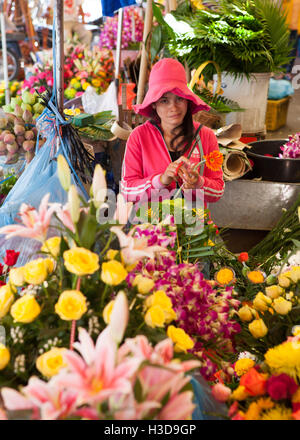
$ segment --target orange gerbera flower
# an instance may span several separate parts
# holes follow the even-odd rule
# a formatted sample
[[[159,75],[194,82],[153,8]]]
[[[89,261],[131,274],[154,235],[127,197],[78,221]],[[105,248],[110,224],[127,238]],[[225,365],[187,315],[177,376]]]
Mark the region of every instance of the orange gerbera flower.
[[[204,158],[205,158],[207,167],[213,171],[217,171],[220,169],[221,169],[223,161],[223,156],[221,152],[214,150],[215,151],[211,151],[208,155],[205,155]]]

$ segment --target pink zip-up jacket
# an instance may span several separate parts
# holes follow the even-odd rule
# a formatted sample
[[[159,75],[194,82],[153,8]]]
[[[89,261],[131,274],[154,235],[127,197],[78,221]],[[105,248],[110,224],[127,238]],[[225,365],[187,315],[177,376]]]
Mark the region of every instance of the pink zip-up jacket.
[[[172,160],[162,135],[158,128],[149,121],[148,121],[133,130],[127,141],[122,167],[122,175],[120,185],[121,192],[127,201],[136,202],[145,197],[145,192],[150,199],[151,190],[161,189],[166,188],[171,191],[176,189],[176,182],[172,182],[169,186],[165,186],[160,182],[160,177]],[[214,171],[204,165],[203,177],[199,182],[199,188],[203,189],[205,206],[209,203],[215,202],[219,200],[223,194],[224,188],[223,174],[222,169]],[[219,151],[218,142],[216,136],[210,128],[203,126],[200,131],[200,136],[203,149],[203,154],[205,155],[215,150]],[[203,160],[198,144],[190,157],[190,161],[196,164]],[[194,121],[194,128],[197,129],[200,124]],[[184,155],[187,156],[194,143]]]

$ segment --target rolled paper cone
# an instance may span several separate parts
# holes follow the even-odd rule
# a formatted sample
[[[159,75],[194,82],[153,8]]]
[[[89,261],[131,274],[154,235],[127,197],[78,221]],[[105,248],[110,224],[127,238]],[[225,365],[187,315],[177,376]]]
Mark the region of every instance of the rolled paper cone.
[[[224,157],[223,166],[223,174],[224,180],[231,181],[239,178],[243,176],[249,169],[248,163],[247,161],[247,157],[245,153],[241,151],[232,151],[227,153]]]
[[[123,126],[126,128],[123,128],[119,125],[117,121],[115,121],[112,126],[111,128],[111,132],[118,138],[122,140],[127,140],[132,131],[132,129],[129,125],[124,122],[123,121]]]

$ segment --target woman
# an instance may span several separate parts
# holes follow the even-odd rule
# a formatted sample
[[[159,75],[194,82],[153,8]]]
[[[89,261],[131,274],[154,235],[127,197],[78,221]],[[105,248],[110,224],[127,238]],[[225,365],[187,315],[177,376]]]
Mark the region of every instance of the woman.
[[[217,139],[212,130],[193,121],[192,114],[196,113],[201,110],[209,110],[209,106],[207,105],[187,87],[185,70],[181,63],[173,59],[165,58],[155,64],[150,74],[149,81],[149,88],[142,104],[133,106],[136,112],[151,119],[133,130],[127,141],[122,168],[121,191],[127,201],[150,200],[152,190],[169,190],[169,196],[173,195],[176,187],[181,187],[185,194],[192,194],[193,198],[202,195],[205,204],[218,201],[224,191],[224,184],[221,166],[215,167],[210,163],[194,168],[212,152],[219,152]],[[201,191],[184,192],[188,189]]]

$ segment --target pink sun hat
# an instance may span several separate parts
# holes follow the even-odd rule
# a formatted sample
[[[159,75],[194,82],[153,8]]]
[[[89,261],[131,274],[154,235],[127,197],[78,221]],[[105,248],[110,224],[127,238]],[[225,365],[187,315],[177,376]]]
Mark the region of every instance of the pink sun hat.
[[[152,107],[152,104],[159,100],[165,93],[169,92],[191,101],[191,110],[192,114],[196,113],[202,110],[208,111],[210,107],[188,88],[187,83],[185,70],[182,64],[177,60],[170,58],[164,58],[156,63],[151,70],[149,77],[149,88],[142,103],[133,106],[136,113],[149,117],[154,116],[154,111]]]

